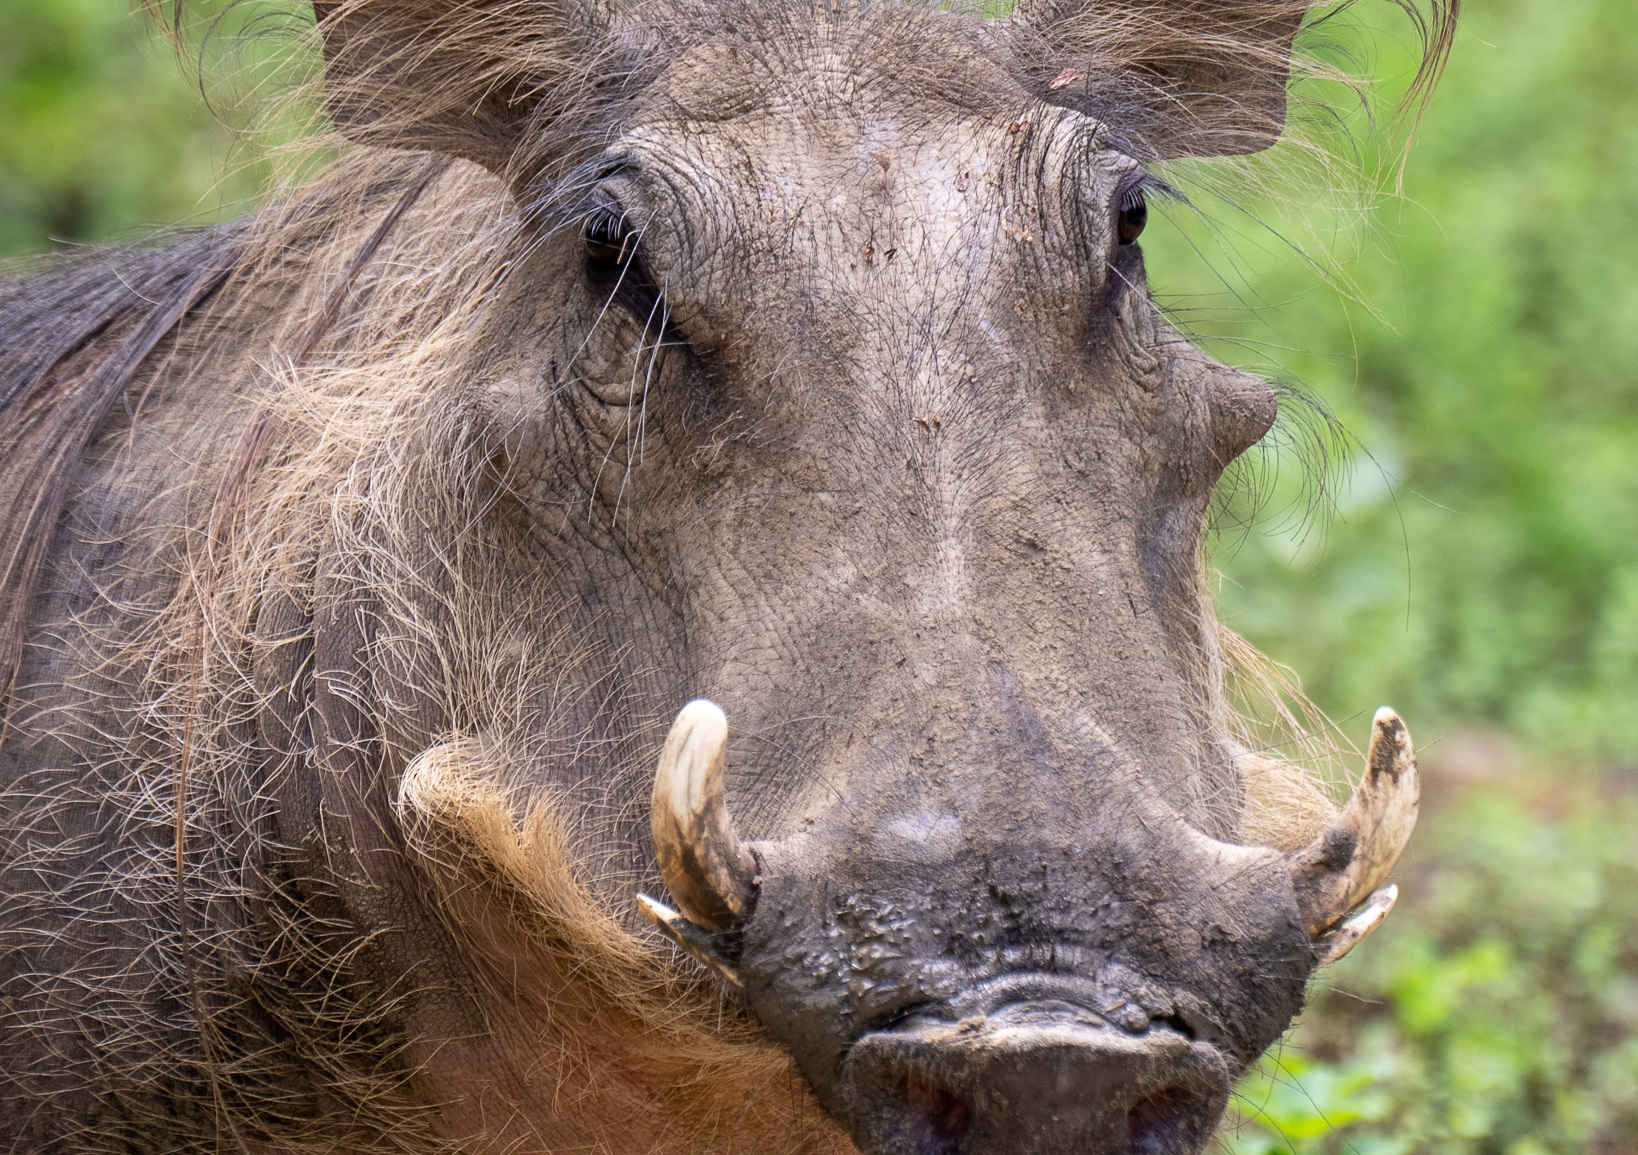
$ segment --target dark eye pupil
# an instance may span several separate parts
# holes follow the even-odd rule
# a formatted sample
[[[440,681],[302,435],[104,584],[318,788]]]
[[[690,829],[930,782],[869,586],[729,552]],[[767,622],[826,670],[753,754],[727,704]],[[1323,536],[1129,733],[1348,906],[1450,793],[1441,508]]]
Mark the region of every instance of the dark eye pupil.
[[[636,247],[635,235],[623,228],[619,222],[608,220],[593,220],[585,226],[583,237],[588,258],[599,265],[623,266],[631,259]]]
[[[1146,204],[1141,195],[1137,195],[1120,210],[1117,222],[1117,233],[1121,244],[1130,244],[1135,242],[1143,231],[1147,221],[1148,212]]]

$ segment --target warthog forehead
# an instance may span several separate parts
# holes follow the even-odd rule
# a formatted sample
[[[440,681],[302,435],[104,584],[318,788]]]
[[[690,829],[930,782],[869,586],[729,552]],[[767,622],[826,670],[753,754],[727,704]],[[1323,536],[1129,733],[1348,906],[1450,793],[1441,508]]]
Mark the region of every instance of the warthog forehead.
[[[759,284],[803,291],[803,300],[842,304],[854,318],[881,303],[890,317],[916,304],[940,299],[951,312],[1023,282],[1052,297],[1089,292],[1104,280],[1110,236],[1109,204],[1120,186],[1141,176],[1136,162],[1108,145],[1099,123],[1073,112],[1019,100],[929,126],[922,109],[888,102],[860,113],[819,120],[775,108],[697,133],[668,120],[636,125],[619,144],[621,172],[609,185],[667,278],[668,295],[684,310],[691,294],[744,306],[744,272],[755,270]],[[980,280],[1000,273],[1016,282]]]
[[[813,119],[847,116],[881,98],[914,100],[940,119],[993,100],[1020,97],[1026,90],[990,22],[952,13],[883,4],[836,19],[819,9],[771,8],[739,13],[740,19],[709,21],[650,89],[674,113],[698,123],[722,122],[772,112],[794,112]]]

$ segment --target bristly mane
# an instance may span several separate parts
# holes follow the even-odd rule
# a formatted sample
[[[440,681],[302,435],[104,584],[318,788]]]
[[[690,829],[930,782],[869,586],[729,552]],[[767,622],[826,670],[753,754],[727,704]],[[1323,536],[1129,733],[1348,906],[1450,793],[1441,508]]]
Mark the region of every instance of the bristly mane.
[[[0,502],[0,712],[9,696],[17,675],[29,602],[82,455],[142,366],[190,312],[217,294],[231,273],[239,245],[238,229],[204,231],[160,249],[123,249],[70,259],[43,275],[13,284],[0,283]]]

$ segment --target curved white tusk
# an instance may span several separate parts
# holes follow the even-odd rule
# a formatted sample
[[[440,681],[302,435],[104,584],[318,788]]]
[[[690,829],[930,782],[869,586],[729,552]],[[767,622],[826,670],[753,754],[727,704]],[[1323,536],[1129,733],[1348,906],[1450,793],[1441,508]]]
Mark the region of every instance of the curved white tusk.
[[[1364,777],[1339,817],[1315,842],[1293,856],[1291,864],[1293,883],[1304,927],[1317,940],[1371,895],[1372,901],[1397,862],[1415,826],[1419,805],[1419,780],[1412,742],[1404,724],[1395,712],[1384,706],[1375,715]],[[1378,924],[1386,913],[1385,908],[1353,942]]]
[[[725,804],[722,766],[728,725],[721,709],[706,699],[696,699],[683,707],[671,729],[662,752],[654,786],[651,820],[654,848],[661,877],[687,920],[712,932],[733,930],[749,916],[756,898],[757,860],[740,844]]]
[[[687,920],[677,911],[644,894],[637,894],[637,902],[641,911],[652,920],[663,935],[692,957],[736,987],[742,984],[737,968],[719,954],[712,935]]]
[[[1356,912],[1338,925],[1335,930],[1315,942],[1316,966],[1327,965],[1341,958],[1382,923],[1397,901],[1398,887],[1391,884],[1374,892]]]

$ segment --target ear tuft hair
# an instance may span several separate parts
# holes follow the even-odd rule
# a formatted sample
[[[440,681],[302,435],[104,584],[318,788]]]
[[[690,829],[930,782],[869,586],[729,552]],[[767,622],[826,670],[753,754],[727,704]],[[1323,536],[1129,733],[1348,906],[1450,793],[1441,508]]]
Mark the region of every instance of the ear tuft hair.
[[[607,58],[607,15],[589,0],[312,0],[326,59],[325,101],[339,132],[357,142],[382,147],[432,151],[472,160],[499,174],[514,177],[527,149],[519,148],[533,126],[545,127],[570,114],[583,117],[598,104],[599,67]]]
[[[1237,155],[1266,150],[1280,138],[1286,124],[1287,90],[1298,32],[1315,7],[1311,0],[1162,0],[1158,3],[1094,3],[1089,0],[1021,0],[1008,25],[1014,48],[1042,99],[1105,117],[1117,109],[1124,142],[1151,159]],[[1410,16],[1422,41],[1423,60],[1407,100],[1419,105],[1436,82],[1451,47],[1460,0],[1397,0],[1390,0]]]

